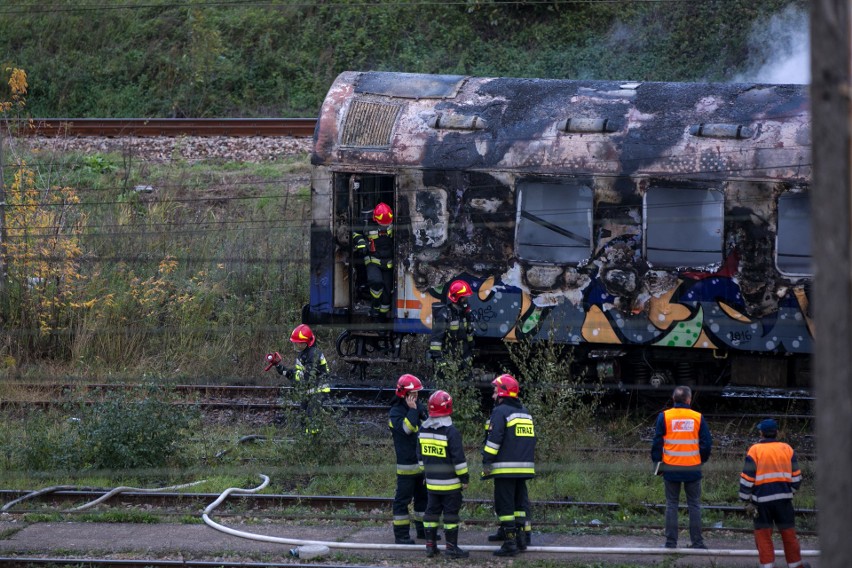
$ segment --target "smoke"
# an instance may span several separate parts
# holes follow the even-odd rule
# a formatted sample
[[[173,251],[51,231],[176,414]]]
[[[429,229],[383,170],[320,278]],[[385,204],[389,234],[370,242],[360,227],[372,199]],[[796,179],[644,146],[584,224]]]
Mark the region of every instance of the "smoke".
[[[734,77],[732,82],[747,82],[781,84],[810,84],[810,42],[808,13],[804,10],[791,5],[769,19],[756,22],[749,37],[749,58],[745,72]]]

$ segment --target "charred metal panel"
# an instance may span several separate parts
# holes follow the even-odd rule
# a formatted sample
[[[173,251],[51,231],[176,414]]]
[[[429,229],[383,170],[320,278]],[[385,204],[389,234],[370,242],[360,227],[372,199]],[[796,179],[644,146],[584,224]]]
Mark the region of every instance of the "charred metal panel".
[[[386,104],[355,100],[350,106],[345,122],[341,138],[341,144],[345,146],[378,147],[386,147],[390,145],[393,128],[401,107],[396,104]]]
[[[808,101],[806,87],[783,85],[638,83],[627,85],[617,82],[490,78],[435,77],[429,80],[453,86],[437,93],[445,98],[412,98],[421,87],[406,87],[403,74],[343,73],[332,86],[321,113],[314,162],[380,164],[440,170],[471,168],[529,170],[542,174],[555,174],[690,175],[694,177],[717,177],[719,173],[744,178],[806,179],[810,174]],[[370,101],[403,104],[389,153],[352,152],[329,143],[347,111],[351,96],[362,84],[379,85],[363,91]],[[751,139],[725,139],[694,137],[688,131],[696,124],[737,124],[754,132]],[[438,113],[479,116],[487,127],[473,131],[445,131],[428,126]],[[559,130],[569,119],[590,122],[608,120],[619,129],[614,131],[579,133]]]
[[[417,99],[424,98],[450,98],[455,97],[465,77],[452,75],[436,75],[405,73],[380,73],[368,72],[360,75],[355,86],[355,93],[367,93],[392,97]]]

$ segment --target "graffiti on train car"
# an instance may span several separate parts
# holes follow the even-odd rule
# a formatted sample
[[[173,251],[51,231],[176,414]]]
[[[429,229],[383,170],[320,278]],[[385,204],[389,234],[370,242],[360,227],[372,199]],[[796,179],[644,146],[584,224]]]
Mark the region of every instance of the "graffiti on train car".
[[[477,294],[470,299],[477,336],[516,340],[524,339],[549,340],[570,344],[595,343],[616,345],[655,346],[713,349],[735,348],[741,350],[786,353],[810,353],[813,349],[813,324],[808,312],[808,300],[804,287],[789,288],[779,302],[777,311],[760,319],[752,319],[743,313],[740,293],[735,281],[728,275],[713,273],[678,280],[675,288],[665,295],[650,300],[646,311],[627,314],[611,309],[614,298],[607,294],[599,282],[592,281],[584,292],[580,305],[562,304],[542,308],[533,304],[528,294],[514,286],[493,278],[480,282],[466,274],[455,275],[471,282]],[[424,301],[420,316],[424,325],[431,328],[431,303],[440,301],[440,293],[433,290],[429,296],[431,301]]]

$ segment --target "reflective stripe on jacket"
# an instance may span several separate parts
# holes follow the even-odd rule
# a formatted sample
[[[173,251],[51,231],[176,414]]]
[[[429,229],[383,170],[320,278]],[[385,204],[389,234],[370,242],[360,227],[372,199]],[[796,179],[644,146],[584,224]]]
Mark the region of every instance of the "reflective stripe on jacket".
[[[430,353],[446,357],[459,356],[464,359],[472,355],[474,340],[474,332],[471,314],[469,310],[458,304],[447,300],[445,304],[437,303],[433,304],[432,331],[430,341]]]
[[[419,442],[417,450],[419,459],[424,468],[426,486],[428,491],[446,492],[461,491],[463,484],[467,484],[469,480],[469,472],[463,448],[461,434],[452,424],[451,417],[429,418],[422,424],[418,438]]]
[[[422,474],[422,467],[418,464],[417,447],[418,441],[417,437],[421,424],[421,420],[426,417],[426,410],[424,405],[419,401],[416,408],[410,409],[403,398],[396,398],[389,412],[388,426],[392,433],[396,457],[396,470],[398,475],[415,475]]]
[[[535,476],[534,456],[536,440],[533,418],[518,399],[502,398],[500,403],[496,405],[486,425],[487,437],[482,451],[483,467],[490,470],[489,477],[531,478]]]
[[[664,412],[666,430],[663,439],[663,463],[671,466],[682,467],[698,467],[702,464],[699,448],[699,431],[701,423],[701,414],[688,408],[674,407]]]
[[[785,499],[792,499],[794,493],[801,485],[801,473],[794,450],[788,444],[771,439],[765,439],[750,448],[745,459],[743,470],[740,477],[739,497],[744,500],[749,500],[761,503]]]

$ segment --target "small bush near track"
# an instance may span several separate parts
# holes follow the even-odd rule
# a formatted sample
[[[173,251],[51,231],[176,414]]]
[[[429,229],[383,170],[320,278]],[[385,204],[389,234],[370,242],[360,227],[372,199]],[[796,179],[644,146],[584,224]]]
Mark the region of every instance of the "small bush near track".
[[[73,472],[99,470],[128,471],[186,465],[184,449],[191,428],[198,415],[196,410],[173,406],[161,387],[151,386],[143,389],[115,392],[101,401],[81,401],[67,406],[63,411],[46,414],[35,413],[19,421],[20,429],[13,434],[14,425],[11,421],[3,425],[10,434],[0,438],[0,452],[6,459],[1,469],[47,472]]]

